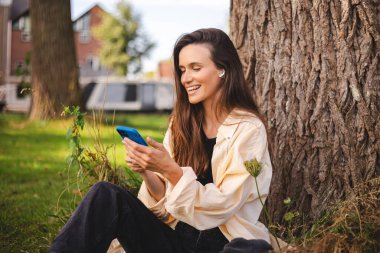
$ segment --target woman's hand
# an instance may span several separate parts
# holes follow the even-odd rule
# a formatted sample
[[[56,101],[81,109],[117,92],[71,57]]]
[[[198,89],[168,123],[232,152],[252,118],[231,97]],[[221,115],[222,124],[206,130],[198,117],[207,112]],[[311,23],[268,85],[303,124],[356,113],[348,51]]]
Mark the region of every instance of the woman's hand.
[[[174,185],[178,182],[182,175],[182,170],[178,164],[172,159],[167,151],[162,144],[157,142],[148,136],[147,143],[154,148],[152,148],[141,145],[136,143],[132,141],[125,137],[122,142],[124,143],[127,150],[127,156],[126,161],[129,167],[133,170],[142,174],[148,171],[158,172],[168,179],[171,184]]]
[[[128,166],[128,168],[129,168],[133,171],[139,173],[140,173],[143,177],[146,172],[146,170],[142,169],[132,158],[131,159],[127,153],[125,160]]]

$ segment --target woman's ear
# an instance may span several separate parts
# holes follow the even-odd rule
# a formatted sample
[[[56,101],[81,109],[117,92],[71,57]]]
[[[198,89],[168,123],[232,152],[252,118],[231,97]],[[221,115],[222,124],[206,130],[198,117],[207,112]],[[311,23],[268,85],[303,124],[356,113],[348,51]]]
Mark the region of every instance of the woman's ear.
[[[222,78],[223,78],[225,74],[225,70],[224,69],[220,72],[219,77]]]

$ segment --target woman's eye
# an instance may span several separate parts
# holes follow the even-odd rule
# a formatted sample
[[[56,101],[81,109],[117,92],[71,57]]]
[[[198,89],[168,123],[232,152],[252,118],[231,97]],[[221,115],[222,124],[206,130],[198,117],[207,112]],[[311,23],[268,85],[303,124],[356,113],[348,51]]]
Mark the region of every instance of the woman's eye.
[[[193,68],[194,71],[198,71],[202,68]]]

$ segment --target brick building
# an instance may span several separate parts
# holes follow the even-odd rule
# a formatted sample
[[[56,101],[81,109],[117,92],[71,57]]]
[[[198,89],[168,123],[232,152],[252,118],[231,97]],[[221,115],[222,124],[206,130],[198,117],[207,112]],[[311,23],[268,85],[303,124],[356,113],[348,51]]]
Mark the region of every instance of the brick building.
[[[100,24],[102,20],[102,16],[105,10],[96,4],[81,15],[73,21],[74,34],[75,38],[75,45],[77,57],[78,65],[80,68],[80,77],[94,77],[108,75],[113,73],[109,70],[108,70],[101,66],[99,56],[99,51],[101,47],[101,42],[93,36],[91,30]]]
[[[101,67],[98,54],[101,44],[92,34],[91,30],[101,22],[102,14],[105,10],[96,4],[90,8],[76,19],[73,22],[73,26],[75,39],[75,43],[78,65],[80,69],[80,76],[85,77],[100,76],[107,73],[105,69]],[[11,17],[12,28],[11,35],[10,66],[10,75],[16,75],[16,69],[24,64],[26,55],[31,51],[32,44],[31,31],[29,12],[29,8],[24,8],[25,10],[17,15],[18,16]],[[14,1],[12,7],[22,2],[24,5],[28,5],[28,1]]]
[[[29,11],[29,6],[30,0],[0,0],[0,101],[5,96],[8,110],[17,111],[27,111],[30,104],[30,96],[24,97],[19,95],[20,85],[22,78],[29,80],[29,77],[21,77],[17,74],[20,70],[28,68],[26,58],[30,56],[33,39],[31,35],[31,25]],[[100,76],[109,75],[113,73],[101,66],[98,55],[101,45],[100,41],[93,36],[91,30],[101,22],[102,13],[106,11],[97,4],[95,4],[81,15],[73,21],[73,27],[75,39],[75,45],[78,64],[80,71],[80,83],[84,85]]]

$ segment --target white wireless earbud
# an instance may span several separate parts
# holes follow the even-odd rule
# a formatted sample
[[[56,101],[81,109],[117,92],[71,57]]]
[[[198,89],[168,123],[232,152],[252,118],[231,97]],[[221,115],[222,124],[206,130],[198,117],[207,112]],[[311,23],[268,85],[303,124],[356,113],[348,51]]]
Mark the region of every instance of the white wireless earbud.
[[[219,76],[220,78],[224,77],[225,73],[225,70],[223,69]]]

